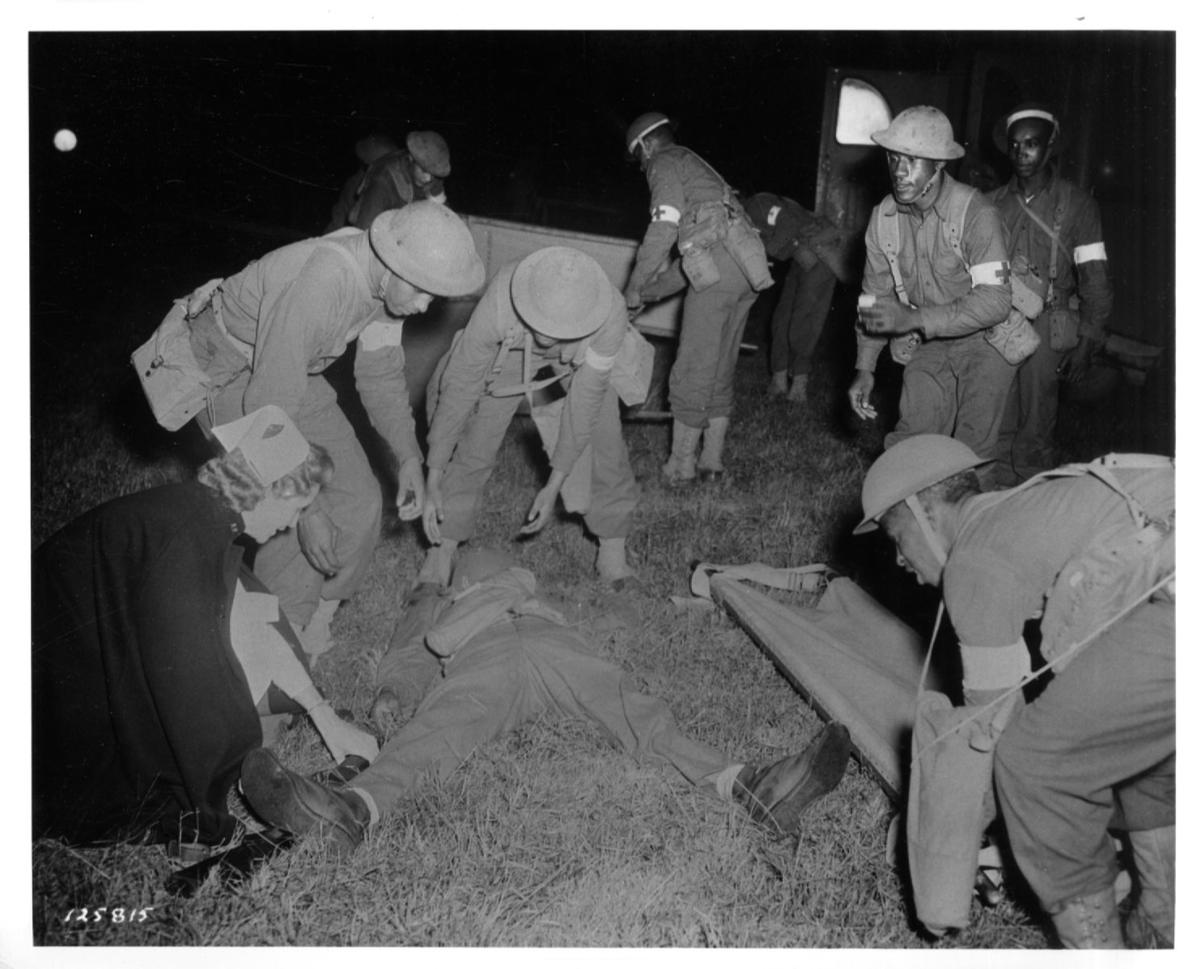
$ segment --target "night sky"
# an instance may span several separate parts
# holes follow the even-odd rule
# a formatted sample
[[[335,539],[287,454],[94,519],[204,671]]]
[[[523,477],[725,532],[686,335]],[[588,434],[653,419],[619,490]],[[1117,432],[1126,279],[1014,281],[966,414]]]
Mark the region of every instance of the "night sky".
[[[627,237],[643,233],[648,197],[643,175],[622,154],[625,126],[644,110],[663,110],[678,122],[679,140],[698,151],[742,192],[769,190],[814,206],[826,78],[831,67],[948,74],[960,106],[967,102],[970,71],[979,58],[1003,56],[1016,75],[1062,78],[1070,61],[1099,64],[1096,78],[1072,77],[1068,98],[1090,129],[1083,154],[1073,159],[1114,225],[1133,228],[1112,264],[1129,327],[1171,340],[1174,314],[1175,52],[1171,35],[1089,31],[1027,33],[775,31],[736,32],[592,31],[498,32],[35,32],[28,34],[30,203],[35,398],[41,335],[51,319],[57,328],[88,325],[78,308],[99,306],[112,316],[139,314],[145,330],[168,299],[288,241],[322,232],[338,188],[357,166],[353,142],[371,131],[439,130],[452,146],[449,204],[460,211]],[[970,145],[1005,178],[1004,162],[985,137]],[[53,134],[65,126],[79,137],[73,152],[55,150]]]

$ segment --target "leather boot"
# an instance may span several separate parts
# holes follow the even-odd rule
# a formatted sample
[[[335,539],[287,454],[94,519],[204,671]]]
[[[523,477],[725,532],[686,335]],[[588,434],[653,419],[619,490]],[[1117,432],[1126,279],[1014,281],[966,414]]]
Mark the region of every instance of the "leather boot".
[[[1098,892],[1070,899],[1059,906],[1050,915],[1062,947],[1073,949],[1124,949],[1124,944],[1112,885]]]
[[[806,399],[808,380],[808,375],[803,374],[794,376],[789,390],[787,396],[788,401],[796,403],[805,403]]]
[[[744,805],[753,819],[768,824],[784,834],[792,834],[799,828],[799,816],[816,800],[833,789],[839,782],[845,770],[851,745],[848,731],[842,724],[832,723],[827,725],[816,739],[803,751],[763,768],[744,767],[735,781],[734,798]]]
[[[698,476],[701,481],[709,483],[716,482],[722,478],[725,470],[722,461],[722,454],[730,419],[724,416],[709,419],[708,427],[702,433],[702,451],[697,463]]]
[[[1175,825],[1148,830],[1128,832],[1139,883],[1139,893],[1136,905],[1126,920],[1126,941],[1132,948],[1174,947],[1175,892]]]
[[[776,398],[785,396],[788,388],[788,374],[785,370],[772,372],[771,379],[767,391],[767,396],[771,398]]]
[[[272,752],[259,748],[249,752],[242,763],[240,787],[253,810],[268,823],[298,837],[314,831],[339,853],[349,853],[359,845],[370,822],[370,813],[366,802],[349,788],[334,790],[283,767]]]
[[[702,430],[685,424],[675,419],[673,423],[672,447],[670,457],[662,468],[663,477],[667,485],[684,485],[694,481],[696,475],[695,466],[697,449]]]

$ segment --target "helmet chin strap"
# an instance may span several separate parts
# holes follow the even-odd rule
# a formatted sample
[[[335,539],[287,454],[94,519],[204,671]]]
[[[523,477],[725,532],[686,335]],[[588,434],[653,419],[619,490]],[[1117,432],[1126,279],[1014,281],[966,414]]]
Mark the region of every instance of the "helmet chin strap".
[[[938,536],[934,530],[921,503],[914,494],[904,499],[905,503],[912,513],[933,555],[942,568],[946,563],[946,552]]]
[[[943,170],[941,167],[927,183],[919,194],[913,201],[917,201],[924,197],[930,192],[932,188],[936,186]]]
[[[394,274],[390,269],[384,266],[384,273],[380,284],[379,295],[385,302],[387,289]]]

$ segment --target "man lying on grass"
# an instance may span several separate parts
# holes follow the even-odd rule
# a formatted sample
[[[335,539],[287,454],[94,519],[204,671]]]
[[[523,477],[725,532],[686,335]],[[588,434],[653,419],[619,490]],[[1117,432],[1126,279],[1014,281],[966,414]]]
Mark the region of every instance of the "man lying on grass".
[[[733,761],[723,753],[683,735],[664,701],[633,691],[622,669],[590,653],[585,636],[536,596],[536,578],[500,553],[480,550],[464,553],[457,563],[450,588],[441,594],[426,584],[408,604],[391,648],[427,653],[429,663],[442,677],[417,706],[413,718],[391,737],[371,766],[342,787],[327,786],[285,769],[268,749],[253,750],[242,764],[241,787],[252,808],[267,822],[295,834],[313,832],[341,851],[356,849],[365,832],[431,773],[445,779],[477,748],[551,709],[589,720],[639,761],[670,765],[699,788],[742,804],[753,818],[788,834],[796,830],[801,812],[840,782],[849,752],[848,731],[840,724],[829,724],[805,750],[761,769]]]

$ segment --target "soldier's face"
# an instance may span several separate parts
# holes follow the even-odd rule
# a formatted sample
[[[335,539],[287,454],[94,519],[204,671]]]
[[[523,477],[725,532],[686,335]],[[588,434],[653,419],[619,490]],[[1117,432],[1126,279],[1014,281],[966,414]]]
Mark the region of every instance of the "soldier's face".
[[[937,586],[942,578],[943,569],[910,509],[903,503],[888,511],[881,519],[881,526],[896,547],[896,560],[898,565],[915,576],[919,584]]]
[[[887,163],[895,200],[903,204],[908,204],[921,197],[929,184],[943,167],[943,163],[929,159],[921,158],[892,151],[887,151]]]
[[[1007,132],[1008,154],[1016,176],[1021,179],[1030,178],[1042,169],[1049,159],[1054,127],[1043,119],[1023,119],[1014,123]]]
[[[433,297],[429,294],[417,288],[399,276],[392,275],[388,282],[384,291],[384,301],[388,314],[397,317],[403,317],[417,315],[428,309]]]
[[[414,180],[418,186],[422,186],[426,185],[432,181],[433,175],[417,163],[413,162],[412,168]]]

